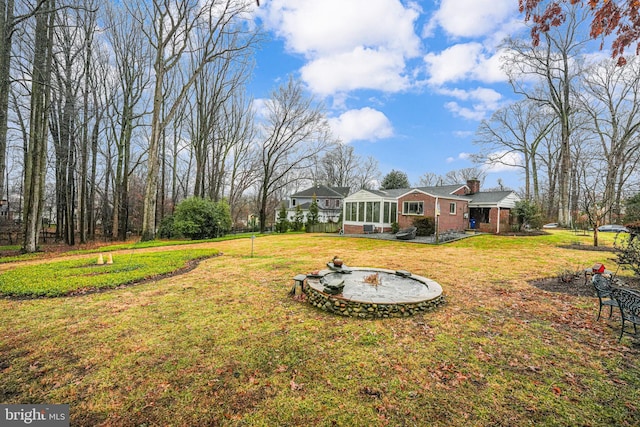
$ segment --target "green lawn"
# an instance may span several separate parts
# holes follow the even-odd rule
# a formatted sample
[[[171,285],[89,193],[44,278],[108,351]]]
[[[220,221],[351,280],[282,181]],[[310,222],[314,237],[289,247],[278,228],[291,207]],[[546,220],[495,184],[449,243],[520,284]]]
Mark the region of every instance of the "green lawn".
[[[218,251],[214,249],[193,249],[186,251],[140,252],[118,253],[114,262],[112,254],[105,255],[100,254],[100,264],[97,257],[75,259],[63,261],[52,261],[44,263],[23,265],[7,270],[0,277],[0,296],[25,297],[53,297],[118,287],[172,273],[187,267],[189,262],[218,255]],[[105,259],[110,256],[110,262]]]
[[[197,268],[181,275],[104,292],[69,297],[0,300],[0,403],[70,403],[72,425],[159,426],[285,426],[309,425],[328,426],[478,426],[631,426],[640,424],[639,339],[626,337],[618,344],[619,320],[596,320],[597,299],[543,291],[529,284],[530,279],[554,276],[567,269],[581,269],[599,261],[613,268],[612,253],[567,249],[560,246],[584,239],[559,230],[549,235],[536,237],[480,236],[440,246],[316,235],[274,235],[255,240],[255,257],[249,239],[209,243],[225,255],[203,260]],[[411,318],[376,320],[349,319],[322,312],[287,296],[294,275],[320,269],[335,255],[340,255],[347,265],[405,269],[440,282],[448,303],[433,313]],[[162,249],[189,253],[190,245]],[[610,245],[614,236],[602,236],[603,243]]]

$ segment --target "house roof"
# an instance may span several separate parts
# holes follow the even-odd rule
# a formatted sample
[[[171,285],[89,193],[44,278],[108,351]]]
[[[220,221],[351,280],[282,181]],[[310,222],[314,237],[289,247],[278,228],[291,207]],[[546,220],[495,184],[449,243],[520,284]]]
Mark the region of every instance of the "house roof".
[[[416,190],[431,196],[451,199],[468,200],[469,206],[478,208],[483,207],[513,208],[515,204],[520,198],[512,191],[490,191],[464,195],[456,195],[454,193],[465,186],[464,184],[451,185],[407,188],[387,190],[361,190],[351,195],[348,199],[353,198],[357,200],[360,195],[367,193],[381,198],[392,199],[399,199],[400,197]]]
[[[311,198],[315,195],[316,197],[329,198],[342,198],[346,197],[349,193],[349,187],[331,187],[323,185],[316,185],[318,186],[311,187],[294,194],[290,197],[295,198]]]
[[[488,192],[480,192],[470,195],[471,199],[469,203],[469,207],[491,207],[496,206],[508,208],[512,208],[520,198],[512,191],[492,191]]]
[[[459,198],[464,197],[453,194],[454,193],[461,188],[465,187],[465,184],[455,184],[453,185],[434,186],[424,187],[417,187],[382,190],[360,190],[385,198],[394,198],[396,199],[404,195],[417,190],[430,195],[440,197],[454,197]]]
[[[462,196],[454,194],[457,191],[465,187],[465,184],[455,184],[453,185],[434,186],[424,187],[415,187],[417,188],[407,190],[407,192],[416,189],[422,192],[433,196],[442,197],[448,197],[465,198]]]
[[[392,198],[396,198],[400,196],[410,190],[411,189],[404,188],[402,189],[379,190],[373,190],[365,189],[360,191],[364,191],[377,195],[381,197]]]

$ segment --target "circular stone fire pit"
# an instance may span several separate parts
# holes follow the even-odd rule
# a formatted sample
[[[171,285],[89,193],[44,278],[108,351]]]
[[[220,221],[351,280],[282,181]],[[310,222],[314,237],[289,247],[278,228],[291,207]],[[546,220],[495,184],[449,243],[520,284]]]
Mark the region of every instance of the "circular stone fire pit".
[[[366,318],[407,317],[422,312],[430,311],[445,302],[441,286],[433,280],[404,271],[372,268],[346,267],[323,270],[316,274],[308,275],[304,289],[311,304],[323,310],[346,316]]]

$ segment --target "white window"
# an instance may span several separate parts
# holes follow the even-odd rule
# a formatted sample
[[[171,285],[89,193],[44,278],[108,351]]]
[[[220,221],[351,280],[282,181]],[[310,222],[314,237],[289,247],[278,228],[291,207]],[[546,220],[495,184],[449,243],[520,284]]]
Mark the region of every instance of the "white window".
[[[405,201],[403,205],[403,214],[408,215],[422,215],[424,211],[423,208],[423,202],[421,201]]]
[[[451,215],[455,215],[456,213],[456,204],[457,203],[453,202],[449,204],[449,212]]]

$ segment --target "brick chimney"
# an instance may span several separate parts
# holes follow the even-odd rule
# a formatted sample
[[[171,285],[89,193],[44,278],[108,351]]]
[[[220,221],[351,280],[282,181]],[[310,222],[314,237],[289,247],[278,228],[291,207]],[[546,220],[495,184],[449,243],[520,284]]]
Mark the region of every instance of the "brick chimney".
[[[477,178],[473,178],[468,180],[467,181],[467,185],[469,188],[469,194],[474,194],[480,191],[480,182]]]

